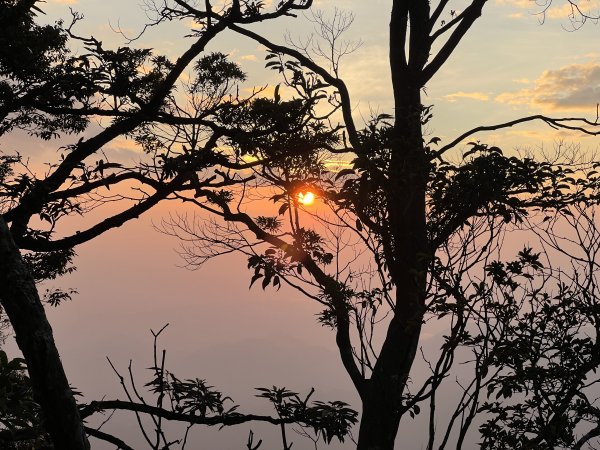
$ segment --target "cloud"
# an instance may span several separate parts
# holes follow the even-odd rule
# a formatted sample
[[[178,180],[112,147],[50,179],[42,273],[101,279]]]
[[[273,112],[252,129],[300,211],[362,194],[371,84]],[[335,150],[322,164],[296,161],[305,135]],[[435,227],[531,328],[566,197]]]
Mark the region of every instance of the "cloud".
[[[530,9],[537,6],[536,2],[533,0],[496,0],[496,3],[502,5],[506,5],[515,6],[522,9]]]
[[[528,11],[533,14],[539,14],[542,19],[549,19],[562,20],[566,19],[578,21],[582,21],[582,14],[595,17],[600,4],[599,0],[588,0],[585,2],[577,2],[577,6],[569,2],[559,3],[554,4],[553,0],[495,0],[498,5],[507,5]],[[522,13],[517,12],[508,17],[518,19],[523,17]]]
[[[600,58],[600,53],[596,52],[590,52],[580,55],[581,58],[592,59],[596,59]]]
[[[467,99],[479,101],[486,101],[490,99],[489,95],[484,93],[478,92],[466,92],[461,91],[446,95],[443,97],[450,102],[455,102],[460,99]]]
[[[113,159],[131,158],[135,158],[136,155],[143,154],[143,150],[140,145],[131,139],[123,138],[117,138],[112,141],[107,145],[107,149],[111,150]],[[120,158],[116,157],[120,154]]]
[[[577,5],[573,4],[569,2],[565,2],[559,5],[550,7],[546,12],[546,17],[553,19],[563,19],[567,18],[576,22],[579,22],[583,20],[582,14],[591,17],[596,17],[598,14],[598,10],[600,3],[596,0],[589,0],[584,2],[577,2]]]
[[[242,55],[240,59],[244,61],[256,61],[257,59],[256,55],[252,54],[248,54],[250,55]]]
[[[391,81],[389,69],[388,51],[386,47],[377,45],[365,45],[352,54],[343,59],[341,63],[341,76],[345,81],[353,95],[353,103],[361,102],[366,106],[372,104],[376,107],[381,107],[385,110],[393,105],[393,101],[389,94],[391,86]]]
[[[590,63],[568,65],[556,70],[547,70],[528,87],[515,92],[502,93],[495,98],[497,102],[515,105],[528,105],[533,108],[539,108],[552,111],[590,111],[600,100],[600,63]]]
[[[202,29],[202,25],[195,20],[191,18],[190,18],[183,20],[184,25],[189,28],[193,30],[198,30]]]
[[[555,19],[576,18],[580,16],[580,14],[571,3],[566,2],[559,6],[554,6],[548,9],[545,13],[545,18]],[[581,10],[585,13],[590,7]]]
[[[259,97],[264,97],[271,98],[274,96],[275,86],[271,84],[261,87],[245,87],[241,89],[242,93],[249,96],[255,94],[257,89],[260,89]],[[288,99],[287,93],[287,89],[284,88],[280,88],[280,94],[283,99]]]

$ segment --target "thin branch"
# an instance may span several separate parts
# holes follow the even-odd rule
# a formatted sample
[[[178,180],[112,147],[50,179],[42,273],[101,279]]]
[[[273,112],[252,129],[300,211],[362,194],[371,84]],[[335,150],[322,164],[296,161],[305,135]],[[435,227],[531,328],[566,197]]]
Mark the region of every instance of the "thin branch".
[[[338,89],[341,98],[342,112],[347,130],[349,139],[352,146],[357,149],[361,147],[357,131],[352,114],[352,109],[349,92],[344,82],[340,79],[332,75],[326,70],[317,64],[311,59],[297,50],[281,45],[275,44],[258,34],[234,24],[230,24],[228,28],[250,38],[263,45],[273,52],[287,55],[299,61],[301,65],[311,70],[321,77],[328,83]]]
[[[421,85],[425,85],[437,72],[454,52],[457,46],[476,20],[481,16],[482,8],[488,0],[474,0],[462,13],[463,18],[449,37],[447,41],[433,58],[430,63],[425,66],[422,72],[420,80]]]
[[[584,118],[575,117],[561,118],[553,118],[542,115],[533,115],[498,124],[485,126],[478,126],[464,133],[448,144],[445,145],[433,154],[433,158],[439,158],[447,151],[453,148],[461,142],[471,136],[479,132],[493,131],[506,128],[510,128],[519,124],[538,120],[543,122],[555,129],[567,129],[573,131],[579,131],[588,135],[595,136],[600,135],[600,130],[594,131],[584,127],[586,125],[590,127],[600,127],[600,124],[596,123]],[[575,123],[579,122],[583,125],[568,125],[572,122]]]
[[[275,425],[295,423],[295,419],[291,418],[282,419],[264,415],[233,413],[217,416],[210,416],[208,417],[190,414],[181,413],[142,403],[137,403],[132,401],[114,400],[104,400],[100,401],[93,401],[82,408],[81,413],[82,418],[87,418],[98,412],[106,410],[123,410],[155,416],[171,421],[202,425],[213,426],[217,425],[226,426],[232,426],[250,422],[263,422]]]
[[[88,435],[96,438],[110,443],[117,446],[117,449],[126,450],[132,450],[134,449],[125,443],[125,442],[118,438],[105,432],[89,427],[84,427],[84,429]]]

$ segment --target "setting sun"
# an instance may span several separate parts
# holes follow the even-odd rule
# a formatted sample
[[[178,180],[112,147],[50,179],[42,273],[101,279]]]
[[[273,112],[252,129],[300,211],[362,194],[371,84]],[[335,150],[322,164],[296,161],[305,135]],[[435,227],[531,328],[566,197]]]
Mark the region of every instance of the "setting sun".
[[[314,193],[308,191],[305,193],[300,192],[298,195],[298,200],[301,204],[306,205],[310,205],[314,203],[315,197]]]

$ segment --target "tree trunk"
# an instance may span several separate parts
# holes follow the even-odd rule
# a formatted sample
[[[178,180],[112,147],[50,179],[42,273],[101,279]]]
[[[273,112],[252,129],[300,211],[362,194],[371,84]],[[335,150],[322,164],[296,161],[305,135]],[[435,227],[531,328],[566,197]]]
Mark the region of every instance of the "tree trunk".
[[[362,406],[363,410],[360,424],[359,435],[357,446],[357,450],[393,450],[396,436],[399,425],[399,419],[396,409],[388,396],[383,392],[371,392],[363,402]]]
[[[3,218],[0,215],[0,302],[7,314],[15,333],[17,343],[25,359],[32,385],[34,398],[42,408],[45,428],[50,435],[56,450],[88,450],[90,446],[86,436],[73,394],[69,386],[53,337],[52,330],[47,318],[33,279],[25,265]]]
[[[357,450],[393,450],[395,440],[398,430],[403,406],[402,397],[417,350],[421,328],[422,308],[416,307],[406,320],[401,320],[397,316],[391,321],[383,347],[371,378],[367,381],[365,389],[361,393],[363,410],[359,432]]]
[[[417,350],[425,307],[424,302],[428,267],[430,258],[427,234],[426,209],[426,188],[429,166],[426,159],[422,130],[421,80],[419,75],[429,55],[426,26],[429,16],[428,2],[421,0],[407,2],[394,0],[390,25],[390,64],[394,94],[395,117],[390,152],[390,161],[386,186],[381,186],[385,193],[388,218],[388,235],[383,237],[385,257],[390,276],[396,288],[396,300],[392,319],[372,374],[361,394],[363,408],[357,450],[393,450],[402,412],[402,397]],[[406,56],[407,38],[410,38],[410,59]]]

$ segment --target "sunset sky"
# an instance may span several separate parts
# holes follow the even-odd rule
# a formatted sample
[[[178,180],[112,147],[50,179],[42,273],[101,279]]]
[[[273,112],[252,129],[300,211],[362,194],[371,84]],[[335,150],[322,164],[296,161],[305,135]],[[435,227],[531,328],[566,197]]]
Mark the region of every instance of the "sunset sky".
[[[70,302],[48,311],[69,380],[88,399],[121,396],[118,382],[106,360],[106,355],[124,372],[131,357],[141,385],[148,379],[145,370],[151,364],[151,332],[169,323],[160,343],[168,349],[167,364],[181,378],[203,378],[232,397],[244,412],[269,412],[268,405],[254,398],[253,387],[277,385],[304,392],[315,386],[316,398],[347,401],[359,409],[358,399],[338,359],[333,334],[316,323],[317,308],[289,289],[263,291],[258,287],[248,290],[251,275],[242,256],[232,255],[211,261],[197,271],[186,270],[177,252],[178,242],[152,228],[171,212],[182,211],[180,204],[164,203],[149,214],[77,249],[77,272],[49,285],[75,288],[79,294]],[[434,120],[427,126],[431,136],[439,136],[443,143],[478,125],[489,125],[532,114],[594,118],[600,97],[600,52],[597,26],[591,22],[573,32],[566,2],[558,0],[547,10],[544,24],[536,13],[544,7],[530,0],[491,0],[480,19],[445,66],[427,86],[424,103],[433,105]],[[390,2],[382,0],[319,0],[314,6],[330,12],[335,7],[354,12],[356,17],[347,39],[363,41],[361,47],[342,61],[341,73],[351,91],[355,119],[368,118],[371,112],[392,113],[392,93],[387,61],[387,31]],[[77,30],[82,35],[94,35],[106,45],[123,45],[123,38],[113,30],[120,28],[126,35],[135,36],[147,20],[139,0],[46,0],[44,21],[69,17],[69,7],[86,15]],[[481,141],[507,148],[551,149],[560,139],[580,143],[585,152],[596,150],[600,140],[586,136],[570,135],[530,123],[504,132],[477,136]],[[250,75],[245,87],[279,83],[276,72],[264,70],[264,49],[251,41],[230,33],[216,39],[209,49],[227,53]],[[277,448],[271,429],[252,425],[229,431],[194,428],[189,448],[224,449],[243,448],[249,428],[272,442],[265,449]],[[178,23],[149,29],[136,44],[174,58],[189,44],[187,24]],[[311,32],[312,24],[300,16],[254,27],[273,41],[283,42],[285,33],[301,39]],[[20,150],[38,161],[54,159],[57,143],[34,143],[16,132],[0,142],[3,151]],[[136,447],[141,441],[132,416],[116,415],[106,428]],[[140,152],[131,141],[121,140],[106,149],[125,159],[135,159]],[[425,330],[423,346],[435,346],[435,330]],[[294,450],[310,449],[311,442],[295,436]],[[415,434],[413,446],[405,439],[406,448],[416,448],[423,438]],[[583,3],[592,12],[597,0]],[[330,448],[353,448],[336,444]]]

